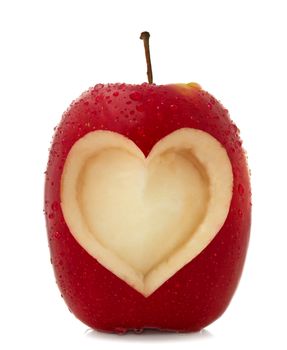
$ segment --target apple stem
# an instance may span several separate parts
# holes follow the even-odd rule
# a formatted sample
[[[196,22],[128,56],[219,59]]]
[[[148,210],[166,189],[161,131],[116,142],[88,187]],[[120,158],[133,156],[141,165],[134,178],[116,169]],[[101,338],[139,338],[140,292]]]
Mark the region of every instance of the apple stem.
[[[142,32],[140,36],[140,39],[144,41],[145,57],[146,55],[147,71],[148,83],[151,84],[153,83],[153,78],[151,61],[149,43],[150,33],[146,31],[144,32]]]

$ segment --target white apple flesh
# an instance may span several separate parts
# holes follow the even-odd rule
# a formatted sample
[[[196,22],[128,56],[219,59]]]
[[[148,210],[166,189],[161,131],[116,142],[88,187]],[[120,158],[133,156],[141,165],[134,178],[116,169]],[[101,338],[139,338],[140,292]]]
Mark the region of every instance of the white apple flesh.
[[[198,255],[210,242],[220,230],[224,223],[228,214],[232,197],[233,179],[232,167],[225,148],[209,133],[191,128],[182,128],[166,136],[155,145],[147,157],[143,153],[131,140],[120,134],[109,131],[93,131],[78,140],[71,149],[66,160],[61,181],[61,205],[65,220],[72,234],[82,247],[105,267],[146,297],[150,295],[174,274]]]

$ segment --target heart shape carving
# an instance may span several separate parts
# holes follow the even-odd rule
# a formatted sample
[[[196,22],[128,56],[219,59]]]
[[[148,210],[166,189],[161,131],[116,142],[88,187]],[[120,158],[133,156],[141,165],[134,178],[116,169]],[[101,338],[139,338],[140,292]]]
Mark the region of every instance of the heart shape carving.
[[[70,151],[66,160],[61,181],[61,205],[65,220],[72,234],[81,246],[104,266],[146,297],[150,295],[175,273],[194,258],[206,247],[223,225],[228,213],[232,195],[233,176],[230,161],[225,149],[214,137],[203,131],[184,127],[172,133],[158,142],[146,158],[141,150],[129,139],[117,133],[108,131],[94,131],[89,133],[75,143]]]

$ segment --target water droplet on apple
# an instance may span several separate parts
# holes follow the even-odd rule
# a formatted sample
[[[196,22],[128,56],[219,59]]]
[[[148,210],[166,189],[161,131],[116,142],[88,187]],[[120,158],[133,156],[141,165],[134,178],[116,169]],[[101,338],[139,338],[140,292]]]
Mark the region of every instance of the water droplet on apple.
[[[53,238],[59,239],[61,236],[60,232],[56,231],[55,231],[53,235],[55,237]]]
[[[119,97],[119,93],[120,92],[117,91],[113,92],[113,96],[117,97],[118,95]]]
[[[243,213],[241,209],[240,209],[238,209],[238,215],[241,219],[243,215]]]
[[[122,83],[124,84],[121,84],[118,86],[119,90],[123,90],[126,86],[126,84]]]
[[[239,130],[235,124],[232,124],[231,127],[232,128],[234,132],[238,132]]]
[[[212,104],[210,103],[207,104],[208,109],[212,109]]]
[[[59,203],[56,201],[54,201],[51,206],[53,212],[54,211],[58,211],[59,207]]]
[[[103,96],[104,95],[100,94],[96,96],[95,99],[96,102],[100,102],[103,98]]]
[[[120,334],[125,334],[127,331],[127,329],[123,327],[116,327],[114,330],[117,334],[122,335]]]
[[[179,107],[175,104],[171,104],[169,107],[171,111],[176,111],[178,108]]]
[[[242,196],[244,193],[244,188],[241,183],[240,185],[239,183],[237,190],[238,188],[238,193]]]
[[[137,328],[133,330],[135,331],[134,332],[137,334],[141,334],[143,332],[143,328]]]
[[[142,99],[142,95],[139,91],[135,91],[133,92],[129,95],[131,100],[138,101],[140,101]]]
[[[48,216],[49,219],[53,219],[54,218],[54,214],[52,213],[51,212]]]
[[[240,139],[239,141],[235,141],[237,142],[235,143],[237,147],[241,147],[242,143],[242,142]]]

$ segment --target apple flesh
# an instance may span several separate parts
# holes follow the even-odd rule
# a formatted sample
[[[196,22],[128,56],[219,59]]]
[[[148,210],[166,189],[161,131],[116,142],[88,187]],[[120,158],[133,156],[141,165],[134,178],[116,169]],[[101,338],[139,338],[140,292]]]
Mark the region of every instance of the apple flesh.
[[[47,169],[45,195],[45,208],[52,261],[58,285],[69,308],[80,319],[94,329],[116,332],[148,328],[176,331],[196,331],[211,323],[224,312],[237,286],[242,270],[249,238],[251,205],[249,177],[245,154],[242,148],[237,127],[231,121],[227,112],[218,101],[195,84],[183,84],[160,86],[145,84],[139,85],[113,84],[109,85],[97,85],[85,93],[68,109],[55,133]]]
[[[131,140],[117,133],[109,131],[95,131],[87,134],[73,145],[66,160],[62,177],[61,190],[61,206],[65,220],[71,232],[80,245],[104,266],[145,296],[149,296],[177,271],[189,262],[205,248],[222,226],[227,216],[232,196],[232,184],[233,180],[232,169],[227,153],[220,143],[209,134],[197,129],[184,128],[173,132],[158,142],[153,148],[147,158]]]

